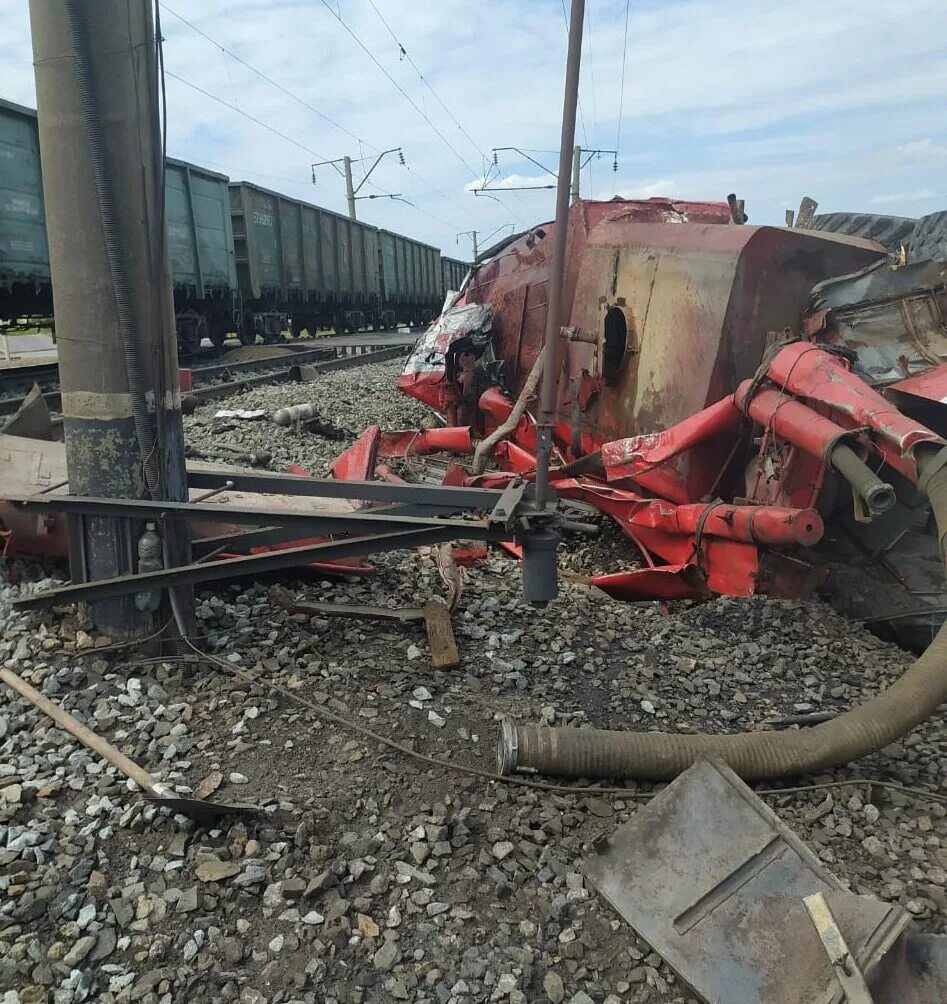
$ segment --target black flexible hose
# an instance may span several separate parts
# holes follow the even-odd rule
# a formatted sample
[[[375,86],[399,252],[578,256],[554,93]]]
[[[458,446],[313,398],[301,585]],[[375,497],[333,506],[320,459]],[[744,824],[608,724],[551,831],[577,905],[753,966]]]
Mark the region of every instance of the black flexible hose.
[[[90,152],[108,267],[114,294],[122,342],[136,435],[147,489],[153,500],[160,497],[159,461],[154,432],[148,410],[141,358],[140,342],[126,268],[126,258],[119,232],[111,173],[108,164],[103,131],[94,92],[89,54],[89,39],[83,11],[83,0],[66,0],[69,32],[73,50],[75,79]]]

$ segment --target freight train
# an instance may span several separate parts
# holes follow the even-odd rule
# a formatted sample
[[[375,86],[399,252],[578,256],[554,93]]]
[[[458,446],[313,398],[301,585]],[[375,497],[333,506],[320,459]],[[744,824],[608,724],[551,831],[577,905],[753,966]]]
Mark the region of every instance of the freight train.
[[[341,334],[366,327],[387,330],[401,324],[425,323],[438,313],[448,289],[458,290],[468,270],[467,263],[444,257],[435,247],[246,182],[170,157],[165,172],[165,210],[179,349],[183,354],[195,351],[205,337],[219,347],[232,331],[246,344],[279,340],[287,330],[292,336],[331,327]],[[36,111],[0,99],[0,322],[52,314],[53,303],[44,210]]]

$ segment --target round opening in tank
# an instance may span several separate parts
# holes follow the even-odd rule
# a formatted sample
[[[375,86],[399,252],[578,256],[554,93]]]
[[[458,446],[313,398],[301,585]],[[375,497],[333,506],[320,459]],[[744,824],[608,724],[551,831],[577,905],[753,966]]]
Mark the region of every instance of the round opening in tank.
[[[617,382],[626,353],[628,333],[626,317],[621,307],[613,306],[608,308],[605,315],[604,324],[603,377],[607,385]]]

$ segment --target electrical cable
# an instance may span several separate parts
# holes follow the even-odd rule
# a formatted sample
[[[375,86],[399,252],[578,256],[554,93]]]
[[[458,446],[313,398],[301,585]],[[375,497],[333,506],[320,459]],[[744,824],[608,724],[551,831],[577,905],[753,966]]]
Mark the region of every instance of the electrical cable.
[[[595,795],[612,794],[630,798],[652,798],[655,792],[637,792],[628,788],[562,785],[530,781],[522,777],[498,775],[483,769],[455,763],[420,753],[346,717],[335,713],[279,685],[264,679],[197,647],[190,638],[184,636],[183,641],[198,658],[248,682],[270,690],[338,724],[351,729],[412,759],[431,765],[483,778],[492,782],[504,783],[546,791],[578,795]],[[756,789],[755,794],[763,796],[774,796],[862,785],[878,787],[919,798],[924,798],[947,804],[947,796],[923,788],[888,781],[859,777],[776,788]],[[172,624],[170,619],[160,628],[145,638],[74,653],[71,658],[100,655],[140,645],[161,635]],[[169,661],[191,660],[193,656],[172,655],[155,659],[135,660],[136,664]]]
[[[264,73],[220,43],[179,13],[165,5],[165,10],[218,48],[224,53],[310,111],[351,138],[377,152],[376,148],[362,139],[338,122],[275,80]]]
[[[398,47],[402,55],[417,74],[420,80],[431,93],[458,129],[476,151],[485,161],[490,160],[476,142],[469,134],[424,75],[393,30],[373,0],[367,0]]]
[[[351,28],[337,11],[333,10],[327,0],[321,0],[322,4],[339,23],[362,50],[371,60],[412,107],[424,120],[443,143],[474,178],[479,181],[481,176],[465,159],[451,142],[444,135],[423,110],[410,96]],[[523,219],[507,206],[503,207],[523,223]]]
[[[620,147],[625,81],[627,46],[630,6],[630,0],[626,0],[623,47],[622,52],[622,62],[619,106],[616,142],[616,162],[620,154],[621,147]]]
[[[581,97],[577,97],[577,102],[580,124],[583,136],[584,147],[589,148],[589,144],[582,106]],[[561,7],[565,25],[567,38],[569,33],[569,16],[566,9],[565,0],[561,0]],[[560,151],[554,151],[557,155]]]
[[[345,716],[338,714],[299,695],[280,685],[249,672],[213,654],[201,651],[188,637],[183,640],[198,657],[251,684],[263,687],[341,726],[354,731],[418,762],[498,783],[504,783],[535,790],[585,796],[610,794],[632,799],[652,799],[656,792],[643,792],[617,787],[573,786],[531,781],[521,777],[499,775],[486,769],[452,762],[418,752]],[[782,788],[761,789],[755,792],[759,795],[773,796],[863,784],[890,789],[914,796],[947,803],[947,795],[885,781],[856,778]]]
[[[356,141],[359,145],[378,153],[379,149],[338,122],[233,52],[182,15],[165,5],[165,9],[179,20],[220,50],[223,55],[231,57],[253,73],[273,86],[307,109]],[[240,109],[236,102],[230,104],[184,79],[168,71],[168,75],[172,76],[189,86],[273,132],[275,131],[265,123]],[[468,210],[451,199],[416,171],[412,171],[414,175],[437,195],[446,201],[470,215]],[[457,228],[452,224],[448,223],[416,206],[412,207],[449,227]],[[392,193],[386,192],[373,182],[367,183],[380,194],[390,197]],[[308,152],[312,151],[277,131],[277,135],[297,145]],[[245,171],[244,173],[267,177],[260,172]],[[322,154],[315,154],[319,159],[327,160]]]
[[[308,147],[283,133],[261,120],[212,93],[171,71],[165,70],[166,76],[178,81],[227,108],[239,114],[296,147],[320,159],[326,159],[323,154]]]
[[[390,35],[397,45],[402,56],[416,72],[420,81],[431,93],[447,114],[457,128],[468,141],[483,161],[484,173],[491,158],[480,148],[478,143],[472,138],[424,75],[373,0],[367,0]],[[517,191],[515,196],[525,208],[529,208]],[[500,172],[497,177],[502,180],[505,176]]]

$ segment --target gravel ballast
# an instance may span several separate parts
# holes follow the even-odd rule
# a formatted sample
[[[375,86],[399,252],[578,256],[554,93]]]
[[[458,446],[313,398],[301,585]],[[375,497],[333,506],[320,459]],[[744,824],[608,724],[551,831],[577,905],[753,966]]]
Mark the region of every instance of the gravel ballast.
[[[114,650],[71,611],[14,613],[10,602],[38,584],[0,585],[0,660],[122,749],[160,780],[185,794],[214,772],[223,776],[214,798],[257,804],[261,813],[205,828],[150,804],[114,770],[5,688],[0,694],[0,1002],[242,1002],[250,1004],[381,1002],[572,1004],[694,1000],[671,971],[584,883],[578,868],[592,841],[630,817],[649,786],[628,785],[628,796],[542,792],[479,779],[409,758],[219,667],[187,658],[157,660],[132,650]],[[498,551],[468,571],[454,624],[463,665],[449,673],[432,670],[423,625],[355,622],[291,614],[268,601],[268,582],[200,592],[198,615],[212,651],[235,667],[439,760],[493,770],[495,727],[504,715],[523,723],[692,731],[741,731],[784,716],[846,709],[892,682],[912,658],[816,602],[720,599],[704,604],[620,604],[568,581],[546,612],[522,602],[516,563]],[[923,930],[943,933],[947,919],[947,813],[943,804],[865,783],[765,797],[767,802],[853,890],[903,904]],[[413,427],[430,416],[393,387],[397,364],[380,364],[324,375],[312,384],[263,387],[198,409],[185,423],[191,442],[210,435],[218,407],[268,410],[309,400],[333,423],[355,434],[374,421],[389,429]],[[431,554],[407,552],[374,558],[374,576],[346,581],[284,575],[280,581],[297,599],[415,606],[445,591]],[[801,781],[871,778],[947,792],[944,721],[936,717],[897,744],[853,766]],[[221,438],[273,453],[274,469],[293,462],[319,474],[345,445],[263,422],[237,422]],[[581,545],[569,568],[591,572],[616,566],[614,549]]]

